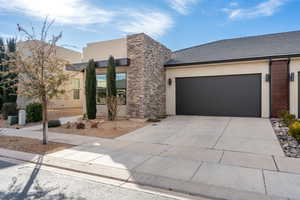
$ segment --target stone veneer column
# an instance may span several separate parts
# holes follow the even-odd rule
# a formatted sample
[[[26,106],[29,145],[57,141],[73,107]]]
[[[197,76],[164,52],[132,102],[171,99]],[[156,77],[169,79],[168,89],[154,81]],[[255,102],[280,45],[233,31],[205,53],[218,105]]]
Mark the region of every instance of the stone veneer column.
[[[136,34],[127,36],[127,53],[130,60],[130,65],[127,72],[127,112],[130,117],[146,118],[164,115],[166,108],[165,102],[166,96],[166,86],[164,64],[171,56],[171,51],[161,44],[151,38],[145,34]]]

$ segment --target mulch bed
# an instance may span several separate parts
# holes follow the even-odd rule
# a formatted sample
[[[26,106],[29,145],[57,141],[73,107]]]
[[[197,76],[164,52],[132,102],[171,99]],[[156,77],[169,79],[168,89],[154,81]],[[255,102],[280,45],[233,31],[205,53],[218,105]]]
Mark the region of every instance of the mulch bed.
[[[0,148],[4,148],[17,151],[21,151],[30,153],[39,154],[43,155],[53,153],[68,148],[75,146],[73,145],[61,143],[50,142],[46,145],[42,145],[42,141],[34,139],[20,137],[10,136],[0,136]]]
[[[273,127],[275,133],[277,137],[284,152],[287,157],[300,158],[300,145],[298,141],[294,138],[288,135],[288,127],[287,127],[278,119],[271,119],[271,123]]]
[[[103,118],[97,118],[99,119],[91,120],[79,120],[78,122],[65,124],[59,127],[53,128],[49,128],[49,131],[52,132],[81,135],[86,136],[90,136],[104,138],[112,139],[131,132],[135,130],[143,127],[151,123],[147,122],[141,121],[135,121],[127,119],[119,119],[115,121],[109,121]],[[85,124],[85,128],[83,129],[77,129],[75,124],[79,122],[83,122]],[[96,128],[92,128],[91,125],[96,123],[98,123]]]

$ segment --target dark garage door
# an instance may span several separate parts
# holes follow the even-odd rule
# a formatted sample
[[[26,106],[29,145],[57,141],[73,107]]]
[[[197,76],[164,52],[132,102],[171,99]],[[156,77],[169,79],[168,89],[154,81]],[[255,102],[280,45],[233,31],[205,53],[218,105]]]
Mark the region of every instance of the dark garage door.
[[[249,74],[245,75],[214,76],[204,77],[176,78],[176,115],[194,115],[217,116],[228,116],[251,117],[261,117],[261,74]]]

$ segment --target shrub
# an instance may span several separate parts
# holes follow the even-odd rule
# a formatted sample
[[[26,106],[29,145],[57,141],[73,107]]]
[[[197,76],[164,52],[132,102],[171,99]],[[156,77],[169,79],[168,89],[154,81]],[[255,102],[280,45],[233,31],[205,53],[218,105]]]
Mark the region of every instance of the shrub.
[[[282,120],[285,125],[288,126],[292,124],[292,123],[296,121],[296,116],[292,114],[289,114],[289,113],[285,115]]]
[[[60,120],[49,120],[48,122],[48,126],[49,128],[53,127],[57,127],[61,126],[61,124]]]
[[[289,115],[289,111],[285,110],[281,110],[278,114],[279,118],[283,120],[285,117],[285,116]]]
[[[283,110],[278,113],[280,114],[278,114],[283,123],[287,126],[291,125],[292,123],[296,121],[296,116],[292,114],[290,114],[287,110]]]
[[[8,117],[9,116],[16,116],[18,114],[17,107],[16,103],[4,103],[2,107],[2,115],[4,120],[5,118],[5,121]]]
[[[31,103],[26,106],[26,112],[27,122],[38,122],[42,120],[42,104],[38,103]]]
[[[300,141],[300,122],[298,121],[296,121],[290,125],[289,128],[289,135],[293,137],[297,140]]]

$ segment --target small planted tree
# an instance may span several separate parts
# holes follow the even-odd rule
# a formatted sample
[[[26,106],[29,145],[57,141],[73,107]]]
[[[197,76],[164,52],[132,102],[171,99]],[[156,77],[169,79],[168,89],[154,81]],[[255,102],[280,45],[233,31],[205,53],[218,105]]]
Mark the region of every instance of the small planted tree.
[[[110,56],[109,58],[106,76],[107,86],[107,95],[106,99],[107,101],[108,119],[112,121],[116,119],[117,111],[117,103],[118,105],[117,98],[116,77],[116,67],[114,57]]]
[[[48,103],[52,98],[64,93],[65,91],[62,87],[63,84],[69,80],[69,74],[65,73],[64,69],[67,63],[66,61],[58,56],[56,52],[57,48],[57,43],[62,36],[62,33],[48,38],[48,33],[53,21],[49,23],[46,18],[43,24],[40,34],[36,34],[33,26],[30,33],[18,24],[18,30],[26,36],[26,40],[19,46],[17,51],[13,53],[9,62],[9,71],[6,73],[15,73],[19,75],[14,79],[18,80],[18,94],[30,97],[38,100],[42,103],[43,117],[43,144],[47,144],[47,136],[48,120],[47,113]]]
[[[85,72],[85,84],[86,102],[86,114],[88,119],[95,119],[97,110],[96,107],[96,73],[95,71],[96,65],[93,59],[92,58],[89,62]]]

